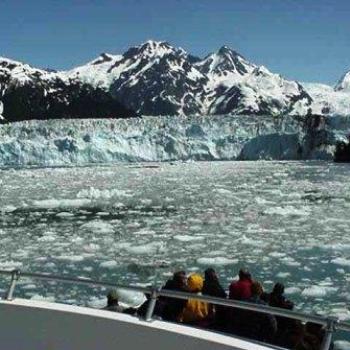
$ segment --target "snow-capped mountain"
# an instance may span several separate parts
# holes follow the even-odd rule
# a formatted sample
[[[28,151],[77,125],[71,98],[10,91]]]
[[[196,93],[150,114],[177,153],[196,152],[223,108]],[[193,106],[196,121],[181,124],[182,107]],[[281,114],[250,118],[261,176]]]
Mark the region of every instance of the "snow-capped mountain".
[[[65,118],[100,117],[125,117],[132,116],[135,114],[125,108],[106,91],[100,88],[96,88],[77,79],[70,78],[63,72],[48,71],[34,68],[26,64],[0,57],[0,95],[3,117],[8,121],[14,121],[30,119]]]
[[[143,115],[220,115],[224,114],[277,115],[285,114],[304,115],[311,113],[324,114],[349,113],[350,89],[346,90],[350,80],[350,73],[343,78],[335,89],[312,84],[303,85],[295,81],[290,81],[264,67],[253,64],[237,52],[225,46],[202,59],[193,56],[180,48],[176,48],[165,42],[149,41],[140,45],[129,49],[121,55],[103,54],[86,64],[67,71],[60,72],[37,69],[25,64],[0,57],[0,98],[4,106],[3,116],[8,120],[79,117],[127,117],[135,113]]]
[[[350,93],[350,71],[348,71],[340,80],[335,87],[335,90],[338,91],[346,91]]]
[[[130,48],[122,56],[113,56],[105,54],[96,60],[67,73],[69,77],[92,83],[96,86],[102,86],[106,88],[120,101],[126,106],[144,115],[193,115],[202,113],[201,94],[204,86],[208,79],[205,75],[199,72],[191,62],[191,58],[184,50],[175,48],[164,42],[149,41],[139,46]]]
[[[139,114],[152,115],[186,115],[221,114],[267,114],[272,115],[284,113],[305,114],[311,102],[311,98],[298,83],[288,81],[278,75],[269,72],[266,68],[257,66],[251,63],[238,53],[225,46],[201,60],[192,56],[182,49],[175,48],[165,42],[149,41],[139,46],[131,48],[122,55],[116,56],[105,54],[84,66],[79,67],[67,73],[69,77],[109,89],[111,93],[127,107],[136,110]]]
[[[350,116],[350,91],[344,90],[337,90],[333,87],[325,84],[313,83],[301,83],[313,100],[311,108],[314,114],[325,115],[337,115]]]

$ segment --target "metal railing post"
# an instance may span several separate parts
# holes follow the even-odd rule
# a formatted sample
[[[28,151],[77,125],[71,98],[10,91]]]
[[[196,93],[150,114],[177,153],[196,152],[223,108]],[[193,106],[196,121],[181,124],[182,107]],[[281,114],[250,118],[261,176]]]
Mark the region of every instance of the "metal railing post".
[[[6,299],[6,300],[10,301],[13,300],[13,296],[17,281],[19,280],[20,274],[20,270],[18,269],[16,269],[11,272],[11,280],[9,288],[7,292]]]
[[[332,338],[333,334],[336,330],[336,325],[338,322],[339,321],[335,318],[328,318],[327,321],[327,325],[325,329],[325,333],[320,350],[329,350],[332,342]]]
[[[157,288],[153,288],[150,297],[150,301],[146,312],[145,319],[148,322],[152,320],[152,318],[156,304],[158,296],[158,290]]]

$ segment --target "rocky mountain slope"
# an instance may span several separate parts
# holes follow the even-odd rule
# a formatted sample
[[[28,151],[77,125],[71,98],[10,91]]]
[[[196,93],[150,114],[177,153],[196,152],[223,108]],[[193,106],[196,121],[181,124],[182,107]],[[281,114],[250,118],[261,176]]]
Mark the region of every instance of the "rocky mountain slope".
[[[304,116],[311,113],[328,115],[337,114],[350,114],[350,72],[334,88],[318,84],[301,84],[295,81],[290,81],[262,66],[258,66],[250,62],[237,52],[225,46],[202,59],[193,56],[180,48],[176,48],[165,42],[149,41],[136,47],[131,48],[121,55],[102,54],[96,59],[84,65],[68,71],[57,72],[33,68],[28,65],[0,57],[0,100],[3,104],[3,117],[8,120],[84,117],[88,118],[111,117],[115,118],[133,116],[133,111],[141,115],[221,115],[225,114],[244,115],[267,115],[271,116],[287,114]]]
[[[0,58],[0,102],[3,119],[10,121],[15,121],[33,119],[61,118],[104,117],[130,117],[135,114],[126,108],[115,99],[111,95],[108,91],[82,82],[79,80],[70,78],[63,73],[42,70],[30,67],[29,65],[4,58]]]
[[[102,86],[107,89],[126,106],[144,115],[202,115],[233,114],[275,115],[284,113],[301,114],[306,114],[312,100],[300,84],[285,79],[279,75],[271,73],[264,67],[259,67],[251,63],[238,53],[225,46],[201,60],[192,56],[182,49],[175,48],[165,42],[149,41],[141,45],[130,49],[122,55],[116,56],[104,54],[97,59],[85,65],[66,73],[70,77],[98,86]]]

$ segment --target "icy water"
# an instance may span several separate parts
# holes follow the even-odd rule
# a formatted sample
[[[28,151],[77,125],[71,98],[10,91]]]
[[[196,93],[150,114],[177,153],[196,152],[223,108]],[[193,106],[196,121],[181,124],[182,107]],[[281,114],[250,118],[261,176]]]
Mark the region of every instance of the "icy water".
[[[0,171],[0,269],[19,267],[24,270],[86,277],[130,284],[162,283],[176,269],[183,268],[189,271],[202,271],[209,266],[216,267],[224,287],[228,285],[241,266],[248,266],[255,278],[263,282],[266,289],[270,290],[274,281],[281,281],[286,285],[289,296],[301,310],[333,314],[344,319],[350,319],[349,303],[350,295],[350,166],[342,164],[306,162],[211,162],[201,163],[156,164],[74,168],[7,170]],[[52,283],[44,285],[22,280],[18,294],[27,297],[56,299],[81,304],[100,305],[105,291],[97,288],[87,289]],[[6,289],[2,282],[0,288]]]

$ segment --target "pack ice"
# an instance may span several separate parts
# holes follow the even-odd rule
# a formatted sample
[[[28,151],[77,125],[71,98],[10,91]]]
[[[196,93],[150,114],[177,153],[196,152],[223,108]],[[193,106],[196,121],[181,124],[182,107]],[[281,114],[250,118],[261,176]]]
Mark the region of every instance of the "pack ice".
[[[138,118],[111,120],[98,119],[94,120],[63,120],[29,121],[0,125],[0,166],[48,166],[77,165],[93,163],[177,161],[200,160],[260,160],[332,159],[338,141],[346,141],[350,128],[350,117],[340,116],[329,117],[317,116],[306,118],[291,116],[277,117],[237,116],[183,117],[158,116]]]

